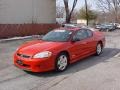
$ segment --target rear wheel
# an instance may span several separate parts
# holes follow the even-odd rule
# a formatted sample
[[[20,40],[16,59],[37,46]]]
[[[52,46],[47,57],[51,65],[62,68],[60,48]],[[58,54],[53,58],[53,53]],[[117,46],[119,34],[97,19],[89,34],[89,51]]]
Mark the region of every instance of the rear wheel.
[[[68,59],[69,59],[68,55],[64,54],[66,53],[62,53],[57,57],[56,62],[56,71],[62,72],[63,71],[67,69],[68,65]]]
[[[96,55],[98,56],[102,53],[103,49],[102,44],[100,43],[98,43],[96,47]]]

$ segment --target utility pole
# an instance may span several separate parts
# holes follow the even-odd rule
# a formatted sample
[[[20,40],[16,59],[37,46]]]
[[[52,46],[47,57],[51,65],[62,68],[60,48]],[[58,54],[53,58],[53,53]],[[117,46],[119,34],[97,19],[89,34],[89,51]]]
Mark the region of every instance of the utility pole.
[[[85,2],[86,14],[87,26],[88,26],[89,19],[88,18],[88,9],[87,0],[85,0]]]

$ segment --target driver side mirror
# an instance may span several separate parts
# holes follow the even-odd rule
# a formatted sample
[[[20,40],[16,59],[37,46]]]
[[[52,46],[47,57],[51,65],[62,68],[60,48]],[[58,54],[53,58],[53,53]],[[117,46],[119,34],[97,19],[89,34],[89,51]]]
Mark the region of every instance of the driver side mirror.
[[[80,39],[76,37],[72,39],[72,42],[76,42],[81,40]]]

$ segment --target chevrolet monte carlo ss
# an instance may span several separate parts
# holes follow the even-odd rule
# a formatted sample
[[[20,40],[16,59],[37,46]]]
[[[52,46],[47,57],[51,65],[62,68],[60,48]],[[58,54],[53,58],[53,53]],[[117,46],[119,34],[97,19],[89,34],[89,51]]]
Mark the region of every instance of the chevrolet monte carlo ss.
[[[42,39],[38,40],[31,41],[24,44],[19,47],[16,51],[14,55],[14,62],[15,66],[16,66],[23,70],[34,72],[43,72],[53,70],[59,71],[63,71],[67,69],[68,65],[75,62],[80,60],[91,55],[100,55],[103,51],[105,44],[105,37],[102,33],[102,32],[97,31],[93,31],[87,28],[77,28],[79,27],[71,28],[64,27],[57,29],[56,29],[52,31],[45,35]]]

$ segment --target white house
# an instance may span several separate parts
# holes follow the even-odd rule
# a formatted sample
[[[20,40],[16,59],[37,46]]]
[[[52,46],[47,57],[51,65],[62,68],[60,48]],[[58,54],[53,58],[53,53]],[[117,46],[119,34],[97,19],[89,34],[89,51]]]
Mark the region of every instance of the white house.
[[[40,24],[41,23],[55,23],[56,21],[56,0],[0,0],[0,24],[23,24],[36,23]]]
[[[87,25],[87,20],[82,19],[78,19],[77,22],[79,24]]]

